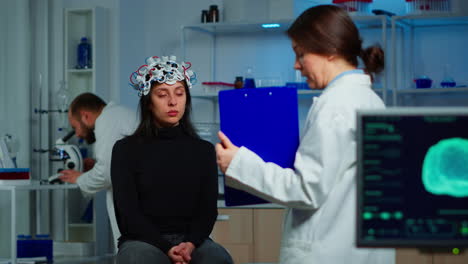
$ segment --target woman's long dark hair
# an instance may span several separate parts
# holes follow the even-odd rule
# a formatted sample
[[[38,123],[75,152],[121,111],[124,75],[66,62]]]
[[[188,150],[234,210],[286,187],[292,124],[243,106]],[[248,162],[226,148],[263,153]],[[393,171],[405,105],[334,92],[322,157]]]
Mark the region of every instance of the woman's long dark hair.
[[[153,82],[151,88],[150,92],[146,95],[141,96],[139,103],[140,122],[137,128],[131,137],[142,137],[146,138],[151,137],[158,137],[158,129],[156,125],[156,121],[153,114],[151,110],[152,103],[151,98],[151,93],[153,89],[159,82]],[[191,121],[191,95],[185,80],[182,82],[185,88],[186,100],[185,110],[184,114],[179,122],[179,125],[184,133],[194,138],[198,139],[200,138],[197,133]]]

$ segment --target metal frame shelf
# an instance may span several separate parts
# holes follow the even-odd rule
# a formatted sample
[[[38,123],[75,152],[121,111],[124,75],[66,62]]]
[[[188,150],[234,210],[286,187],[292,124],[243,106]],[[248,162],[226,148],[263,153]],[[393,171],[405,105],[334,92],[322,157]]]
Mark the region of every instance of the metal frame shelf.
[[[39,199],[39,191],[46,190],[63,190],[76,189],[79,187],[75,184],[67,184],[55,185],[45,184],[43,185],[39,183],[39,181],[34,180],[30,182],[32,183],[21,185],[0,185],[0,191],[10,191],[11,199],[11,235],[10,239],[11,243],[11,255],[9,259],[6,259],[12,264],[17,264],[17,248],[16,244],[17,228],[17,220],[16,222],[17,215],[16,211],[17,191],[36,191],[36,199]],[[36,217],[40,219],[41,211],[40,206],[36,206]],[[65,211],[66,222],[68,221],[67,217],[68,213]],[[64,208],[67,210],[67,207]],[[39,225],[39,222],[36,223]]]
[[[210,70],[211,74],[210,75],[213,80],[216,80],[216,60],[217,38],[218,35],[238,33],[252,33],[269,32],[272,34],[280,34],[285,32],[293,22],[295,20],[264,21],[253,23],[210,23],[187,25],[181,26],[181,48],[183,60],[186,60],[187,39],[186,36],[189,30],[203,33],[211,36],[212,47],[210,57],[211,68]],[[369,15],[365,16],[359,15],[350,15],[356,25],[360,29],[378,29],[382,30],[381,37],[382,48],[386,54],[387,48],[387,29],[390,25],[390,17],[383,15]],[[381,93],[384,101],[387,102],[387,95],[389,75],[387,70],[383,75],[382,80],[382,89],[375,89],[376,91]],[[206,93],[208,94],[192,94],[193,97],[200,98],[213,97],[218,95],[216,94]],[[278,27],[274,28],[262,28],[263,24],[278,24]],[[311,94],[319,94],[321,91],[310,91]],[[305,95],[302,91],[298,91],[301,98]]]
[[[409,15],[392,17],[391,22],[391,42],[392,66],[391,73],[392,79],[391,83],[392,89],[392,102],[394,106],[398,106],[398,101],[399,95],[413,95],[446,94],[451,94],[464,93],[468,92],[468,87],[441,88],[435,88],[421,89],[407,88],[409,83],[410,77],[414,77],[414,70],[413,59],[410,58],[408,63],[403,64],[408,68],[398,67],[399,59],[406,60],[413,54],[414,30],[418,28],[449,27],[458,26],[468,26],[468,16],[457,15],[440,13],[441,14]],[[402,49],[406,48],[408,52],[408,56],[398,54],[397,45],[401,45]],[[401,34],[401,41],[397,43],[397,34]],[[408,38],[404,38],[405,32],[410,35]],[[397,72],[398,68],[402,72]]]

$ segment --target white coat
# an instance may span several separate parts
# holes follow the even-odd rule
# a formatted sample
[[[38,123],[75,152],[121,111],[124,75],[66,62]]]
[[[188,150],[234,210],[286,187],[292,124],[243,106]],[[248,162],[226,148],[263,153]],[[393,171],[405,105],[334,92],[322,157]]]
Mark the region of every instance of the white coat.
[[[295,264],[313,263],[322,264],[328,263],[371,264],[391,264],[395,262],[395,252],[391,249],[359,249],[355,247],[356,222],[356,109],[384,109],[383,101],[371,90],[370,76],[360,73],[354,73],[345,75],[329,84],[319,98],[315,98],[307,117],[302,138],[295,157],[294,169],[284,169],[273,163],[265,163],[258,155],[242,146],[232,160],[226,173],[228,184],[236,188],[241,188],[262,198],[289,207],[285,217],[280,256],[280,263]]]
[[[98,117],[95,122],[95,134],[96,140],[94,148],[96,163],[92,169],[77,178],[77,184],[85,196],[90,196],[102,190],[106,190],[106,197],[107,209],[113,235],[115,252],[117,252],[117,240],[120,236],[120,232],[117,225],[114,209],[113,197],[110,172],[112,150],[116,141],[121,139],[126,136],[130,135],[135,131],[137,124],[137,117],[135,113],[126,108],[110,102],[104,108]]]

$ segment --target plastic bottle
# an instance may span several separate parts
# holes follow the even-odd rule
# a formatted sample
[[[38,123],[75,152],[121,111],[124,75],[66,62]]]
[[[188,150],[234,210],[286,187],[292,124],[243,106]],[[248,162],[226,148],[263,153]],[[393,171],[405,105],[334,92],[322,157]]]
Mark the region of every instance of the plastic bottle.
[[[77,68],[80,69],[87,69],[92,67],[92,55],[91,46],[88,42],[88,39],[85,37],[81,37],[81,42],[78,46],[77,53]]]

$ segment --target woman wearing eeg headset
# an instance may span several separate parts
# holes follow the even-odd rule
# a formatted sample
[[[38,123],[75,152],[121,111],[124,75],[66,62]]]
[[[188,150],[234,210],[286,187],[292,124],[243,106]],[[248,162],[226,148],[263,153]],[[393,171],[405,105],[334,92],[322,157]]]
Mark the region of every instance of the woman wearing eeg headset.
[[[286,32],[292,41],[292,47],[296,55],[295,68],[305,76],[310,87],[324,90],[320,96],[315,98],[307,117],[304,127],[304,132],[296,155],[293,169],[284,169],[273,163],[264,162],[258,155],[246,148],[234,146],[223,133],[219,132],[221,142],[216,145],[218,165],[225,174],[227,184],[238,189],[243,189],[262,198],[289,207],[284,223],[280,257],[280,262],[289,264],[304,263],[383,263],[388,264],[396,262],[394,250],[356,248],[355,243],[356,186],[356,159],[355,150],[356,110],[361,109],[380,109],[385,107],[383,102],[371,89],[372,76],[382,70],[384,65],[384,51],[376,45],[363,50],[358,30],[345,10],[333,5],[323,5],[310,8],[300,15]],[[359,56],[365,64],[365,71],[357,69]]]
[[[168,57],[150,57],[131,77],[133,86],[140,94],[140,123],[133,135],[118,141],[113,148],[111,169],[116,217],[121,234],[117,259],[118,264],[136,263],[179,264],[195,263],[232,264],[232,259],[224,248],[209,238],[217,216],[218,177],[215,152],[212,144],[199,138],[190,120],[191,100],[189,89],[195,79],[189,63],[177,63],[175,56]]]

